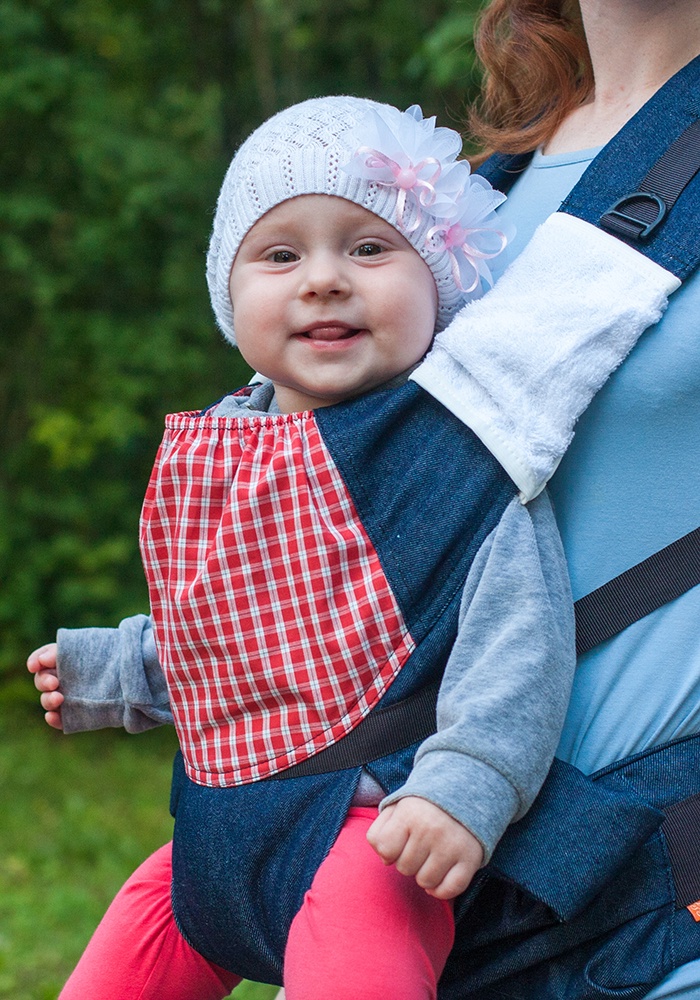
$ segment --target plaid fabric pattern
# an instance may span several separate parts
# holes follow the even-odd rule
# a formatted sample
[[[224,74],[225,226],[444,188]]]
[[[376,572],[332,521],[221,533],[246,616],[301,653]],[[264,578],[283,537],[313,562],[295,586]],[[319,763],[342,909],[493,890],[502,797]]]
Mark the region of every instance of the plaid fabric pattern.
[[[148,581],[157,647],[168,681],[172,706],[188,775],[197,783],[216,787],[248,783],[276,773],[320,751],[350,731],[377,703],[415,647],[376,554],[310,413],[243,417],[210,417],[187,413],[170,415],[144,502],[141,525],[141,548]]]

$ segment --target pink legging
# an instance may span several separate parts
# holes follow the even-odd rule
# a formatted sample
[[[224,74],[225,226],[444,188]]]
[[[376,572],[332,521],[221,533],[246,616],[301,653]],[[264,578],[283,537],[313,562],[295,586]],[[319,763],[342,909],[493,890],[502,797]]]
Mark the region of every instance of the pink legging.
[[[360,807],[351,809],[336,842],[319,869],[290,930],[284,965],[285,1000],[428,1000],[435,1000],[438,979],[453,943],[454,925],[451,904],[428,896],[413,880],[384,865],[368,844],[365,835],[378,810]],[[169,843],[148,858],[118,892],[59,997],[65,1000],[222,1000],[239,984],[241,978],[209,962],[187,944],[175,925],[170,900],[171,848]]]

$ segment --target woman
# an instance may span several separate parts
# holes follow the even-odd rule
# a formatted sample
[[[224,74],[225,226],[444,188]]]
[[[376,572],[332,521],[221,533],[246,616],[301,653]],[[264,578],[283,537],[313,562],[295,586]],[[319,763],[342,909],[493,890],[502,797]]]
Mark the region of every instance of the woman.
[[[484,13],[476,45],[488,72],[484,102],[472,125],[486,149],[515,153],[538,149],[533,160],[511,189],[501,217],[516,224],[518,233],[510,252],[516,256],[541,221],[555,211],[596,154],[663,84],[700,53],[700,7],[695,0],[580,0],[580,7],[564,0],[493,0]],[[693,277],[674,295],[662,321],[648,332],[580,418],[572,444],[550,484],[570,568],[574,597],[580,597],[700,525],[700,464],[697,459],[700,436],[700,276]],[[648,747],[700,731],[700,586],[695,588],[580,658],[568,719],[557,755],[588,773]],[[648,994],[648,999],[700,996],[700,963],[697,959],[676,970]]]

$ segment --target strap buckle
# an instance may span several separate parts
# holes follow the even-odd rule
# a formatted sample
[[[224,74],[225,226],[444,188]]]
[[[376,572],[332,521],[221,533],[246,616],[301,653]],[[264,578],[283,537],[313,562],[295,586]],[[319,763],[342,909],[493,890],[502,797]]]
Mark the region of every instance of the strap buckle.
[[[642,191],[637,191],[619,198],[600,218],[600,225],[622,236],[642,241],[648,239],[665,218],[668,211],[668,207],[665,201],[659,196],[650,192]],[[626,206],[638,201],[642,202],[641,208],[646,209],[650,207],[656,210],[656,217],[649,221],[632,214],[630,210],[625,211]]]

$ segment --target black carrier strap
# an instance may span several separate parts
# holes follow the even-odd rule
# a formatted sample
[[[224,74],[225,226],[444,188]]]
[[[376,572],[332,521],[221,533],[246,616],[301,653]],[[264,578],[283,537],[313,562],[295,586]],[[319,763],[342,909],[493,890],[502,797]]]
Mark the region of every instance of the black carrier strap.
[[[700,838],[696,835],[700,825],[700,795],[695,795],[666,807],[662,829],[665,836],[675,888],[677,908],[688,907],[700,901]]]
[[[636,190],[618,199],[601,217],[599,223],[601,227],[627,241],[644,241],[650,238],[663,221],[681,193],[700,169],[700,120],[695,120],[683,131],[646,175]]]
[[[682,594],[700,583],[700,526],[608,582],[575,603],[577,655],[581,655]]]
[[[375,709],[342,739],[309,758],[275,775],[271,780],[302,777],[314,774],[328,773],[349,768],[356,768],[386,755],[397,752],[417,742],[425,740],[436,731],[436,710],[439,682],[435,682],[388,707]]]
[[[574,603],[577,656],[582,655],[700,583],[700,526]],[[314,756],[276,775],[277,780],[357,767],[426,739],[436,731],[436,707],[439,684],[435,683],[391,706],[374,711],[344,738]]]

